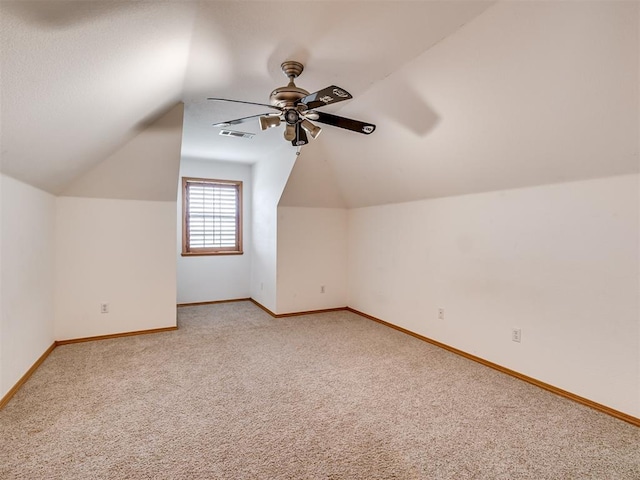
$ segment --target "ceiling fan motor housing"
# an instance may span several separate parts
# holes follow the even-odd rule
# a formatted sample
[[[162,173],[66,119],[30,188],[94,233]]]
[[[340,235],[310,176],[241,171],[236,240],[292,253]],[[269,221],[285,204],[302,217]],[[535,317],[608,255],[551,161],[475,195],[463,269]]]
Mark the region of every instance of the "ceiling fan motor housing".
[[[270,94],[270,103],[275,106],[282,108],[294,108],[297,101],[309,94],[309,92],[294,85],[292,80],[289,85],[277,88]]]
[[[286,61],[281,64],[282,72],[290,79],[289,84],[286,86],[280,87],[273,90],[270,96],[270,103],[275,106],[282,108],[296,108],[296,102],[309,94],[309,92],[295,85],[294,80],[296,78],[301,74],[304,68],[301,63],[294,61]],[[298,105],[304,107],[303,103]]]

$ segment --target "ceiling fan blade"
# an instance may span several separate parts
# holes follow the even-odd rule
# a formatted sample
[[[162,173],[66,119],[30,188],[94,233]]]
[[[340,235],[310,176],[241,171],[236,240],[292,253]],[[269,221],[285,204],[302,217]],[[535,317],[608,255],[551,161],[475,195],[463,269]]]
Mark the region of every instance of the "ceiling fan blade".
[[[272,116],[273,114],[269,112],[270,113],[264,113],[262,114],[249,116],[236,119],[224,122],[220,122],[212,125],[214,127],[222,128],[227,127],[233,125],[239,124],[251,119],[256,118],[263,116]]]
[[[371,134],[375,130],[376,126],[372,124],[363,122],[358,120],[351,119],[334,115],[321,112],[313,112],[318,116],[313,119],[318,122],[365,134]]]
[[[304,129],[301,127],[300,122],[296,125],[296,136],[297,137],[292,140],[292,144],[294,147],[306,145],[308,142],[308,138],[306,133]]]
[[[321,90],[310,94],[295,102],[305,104],[310,109],[318,108],[323,106],[328,105],[346,100],[351,99],[352,95],[343,89],[334,85],[332,85]]]
[[[229,99],[220,98],[216,98],[211,97],[206,100],[221,101],[238,103],[247,104],[261,106],[270,108],[275,109],[279,111],[283,110],[279,107],[273,105],[244,101]]]

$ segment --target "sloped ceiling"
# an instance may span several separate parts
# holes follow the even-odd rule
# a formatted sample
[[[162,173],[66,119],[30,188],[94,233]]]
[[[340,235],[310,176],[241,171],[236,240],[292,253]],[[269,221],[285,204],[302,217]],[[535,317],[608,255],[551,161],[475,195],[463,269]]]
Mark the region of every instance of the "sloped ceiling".
[[[2,2],[1,7],[1,146],[2,172],[54,193],[59,193],[73,180],[102,161],[151,123],[159,113],[176,104],[182,98],[184,76],[189,50],[195,9],[188,5],[167,3],[155,8],[149,4],[134,2],[54,2]]]
[[[179,101],[185,102],[182,156],[253,163],[284,142],[280,129],[259,132],[256,122],[242,124],[240,129],[258,134],[251,140],[221,137],[211,124],[264,111],[258,107],[208,102],[205,97],[215,96],[267,103],[269,91],[287,82],[278,67],[287,58],[303,62],[306,68],[296,83],[310,92],[334,83],[353,93],[354,99],[325,110],[379,125],[370,137],[329,127],[299,157],[283,199],[287,205],[353,207],[635,172],[638,167],[638,4],[634,2],[500,2],[464,1],[356,2],[305,1],[29,2],[0,2],[2,172],[57,194],[115,153]]]
[[[178,182],[184,106],[179,103],[111,155],[75,180],[60,193],[65,196],[121,199],[132,200],[175,201],[178,193]]]
[[[340,114],[355,118],[371,118],[370,104],[378,104],[376,141],[363,141],[344,132],[331,133],[331,141],[324,142],[324,158],[338,174],[336,178],[348,206],[355,207],[548,184],[634,173],[639,169],[640,122],[639,95],[640,18],[638,2],[504,2],[495,5],[454,34],[406,64],[365,92],[356,102],[345,105]],[[312,157],[318,151],[308,150]]]

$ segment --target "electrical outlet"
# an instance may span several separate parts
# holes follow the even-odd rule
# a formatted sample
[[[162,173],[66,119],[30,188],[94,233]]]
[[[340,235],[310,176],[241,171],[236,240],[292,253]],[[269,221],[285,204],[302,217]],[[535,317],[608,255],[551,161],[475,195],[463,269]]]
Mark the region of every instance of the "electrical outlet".
[[[325,287],[326,286],[322,285],[320,287],[320,293],[324,294],[325,292]]]
[[[521,341],[521,329],[517,328],[513,328],[512,331],[512,341],[515,342],[520,343]]]
[[[439,308],[438,311],[438,319],[440,320],[444,320],[444,310],[443,308]]]
[[[100,306],[100,313],[107,314],[105,313],[109,313],[109,304],[107,303],[101,303]]]
[[[263,291],[264,289],[264,285],[262,281],[260,284],[260,290]]]

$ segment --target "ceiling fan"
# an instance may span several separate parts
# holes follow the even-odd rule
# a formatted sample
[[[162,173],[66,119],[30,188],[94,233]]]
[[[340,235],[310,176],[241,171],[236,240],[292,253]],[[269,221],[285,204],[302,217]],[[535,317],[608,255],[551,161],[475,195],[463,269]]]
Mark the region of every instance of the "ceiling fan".
[[[208,100],[231,102],[262,106],[278,111],[254,115],[214,124],[213,126],[223,128],[242,123],[255,118],[259,119],[260,128],[264,130],[285,123],[284,139],[299,147],[308,143],[308,135],[315,139],[320,133],[322,129],[310,121],[322,123],[365,134],[372,134],[376,127],[372,124],[317,111],[315,109],[353,98],[351,94],[339,87],[333,85],[312,93],[296,86],[294,81],[302,72],[304,68],[301,63],[294,61],[286,61],[281,64],[282,71],[289,79],[288,85],[277,88],[271,92],[268,104],[220,98],[208,98]]]

